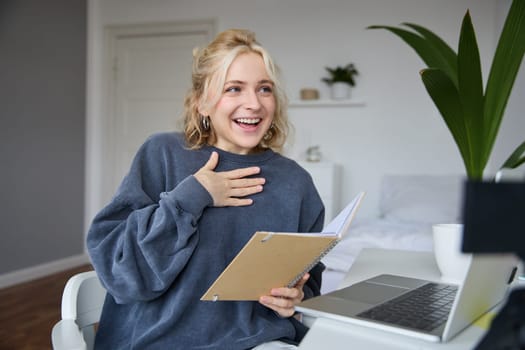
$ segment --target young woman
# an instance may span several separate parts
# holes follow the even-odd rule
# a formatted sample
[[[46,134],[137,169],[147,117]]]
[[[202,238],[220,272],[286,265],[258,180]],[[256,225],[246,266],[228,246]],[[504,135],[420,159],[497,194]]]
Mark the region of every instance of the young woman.
[[[308,173],[294,162],[278,153],[285,141],[288,130],[285,95],[279,83],[277,69],[267,51],[258,44],[252,32],[241,30],[229,30],[219,34],[207,47],[195,51],[191,87],[185,101],[185,133],[162,133],[151,136],[142,146],[135,157],[130,170],[112,200],[94,219],[87,237],[88,250],[97,273],[108,292],[96,339],[96,347],[102,349],[209,349],[293,348],[304,335],[307,330],[294,316],[294,306],[302,300],[319,294],[323,265],[319,264],[293,288],[276,287],[258,301],[215,302],[199,301],[202,295],[256,230],[300,232],[321,231],[324,218],[324,207]]]

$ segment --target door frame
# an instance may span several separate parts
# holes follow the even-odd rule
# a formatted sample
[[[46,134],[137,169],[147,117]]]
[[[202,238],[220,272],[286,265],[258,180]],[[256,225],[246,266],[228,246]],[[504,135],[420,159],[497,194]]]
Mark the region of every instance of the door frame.
[[[88,38],[87,96],[86,113],[86,163],[84,232],[86,233],[94,216],[107,203],[109,187],[108,183],[105,179],[110,169],[110,165],[115,156],[115,147],[111,140],[114,131],[116,106],[114,93],[115,89],[114,71],[116,56],[116,46],[119,39],[127,37],[135,37],[173,35],[182,35],[190,33],[204,34],[210,42],[216,33],[216,21],[212,19],[204,19],[200,20],[127,24],[125,25],[108,25],[103,27],[101,35],[102,43],[97,46],[96,40]]]

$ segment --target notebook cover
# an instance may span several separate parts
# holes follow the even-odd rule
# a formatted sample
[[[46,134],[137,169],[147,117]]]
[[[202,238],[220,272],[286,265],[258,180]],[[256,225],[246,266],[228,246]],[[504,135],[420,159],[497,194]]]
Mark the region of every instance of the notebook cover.
[[[285,286],[292,287],[301,277],[318,263],[325,254],[340,241],[347,232],[365,194],[361,192],[319,233],[301,233],[257,231],[201,298],[201,300],[257,300],[262,296],[270,294],[271,289]]]
[[[257,300],[264,295],[269,295],[272,288],[286,286],[298,276],[304,274],[320,259],[323,254],[338,238],[336,234],[320,233],[305,234],[297,233],[276,233],[259,231],[255,233],[249,241],[202,297],[201,300],[217,301],[232,300]]]

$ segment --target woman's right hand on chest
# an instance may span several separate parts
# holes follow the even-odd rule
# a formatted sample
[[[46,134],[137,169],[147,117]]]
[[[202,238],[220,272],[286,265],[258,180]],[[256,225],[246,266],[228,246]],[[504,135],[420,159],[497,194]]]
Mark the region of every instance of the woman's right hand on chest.
[[[242,168],[221,172],[217,172],[214,170],[218,164],[219,160],[219,156],[217,152],[213,152],[205,165],[194,174],[195,177],[204,188],[209,192],[213,199],[213,204],[215,207],[234,206],[244,206],[252,204],[253,200],[247,196],[263,191],[265,179],[260,177],[254,178],[248,178],[248,176],[256,175],[260,173],[260,167],[254,167]]]

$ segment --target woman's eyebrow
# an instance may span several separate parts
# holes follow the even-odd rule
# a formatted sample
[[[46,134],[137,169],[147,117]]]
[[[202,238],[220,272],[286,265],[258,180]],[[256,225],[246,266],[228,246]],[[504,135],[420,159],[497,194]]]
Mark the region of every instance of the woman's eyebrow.
[[[274,82],[272,80],[264,79],[265,80],[261,80],[257,83],[260,84],[269,84],[274,85]]]
[[[238,85],[243,85],[248,84],[244,81],[238,80],[231,80],[225,82],[225,85],[235,84]],[[257,82],[259,84],[269,84],[274,85],[274,83],[272,80],[264,79]]]
[[[231,81],[227,81],[226,80],[225,85],[235,84],[239,85],[246,84],[246,82],[239,80],[229,80]]]

